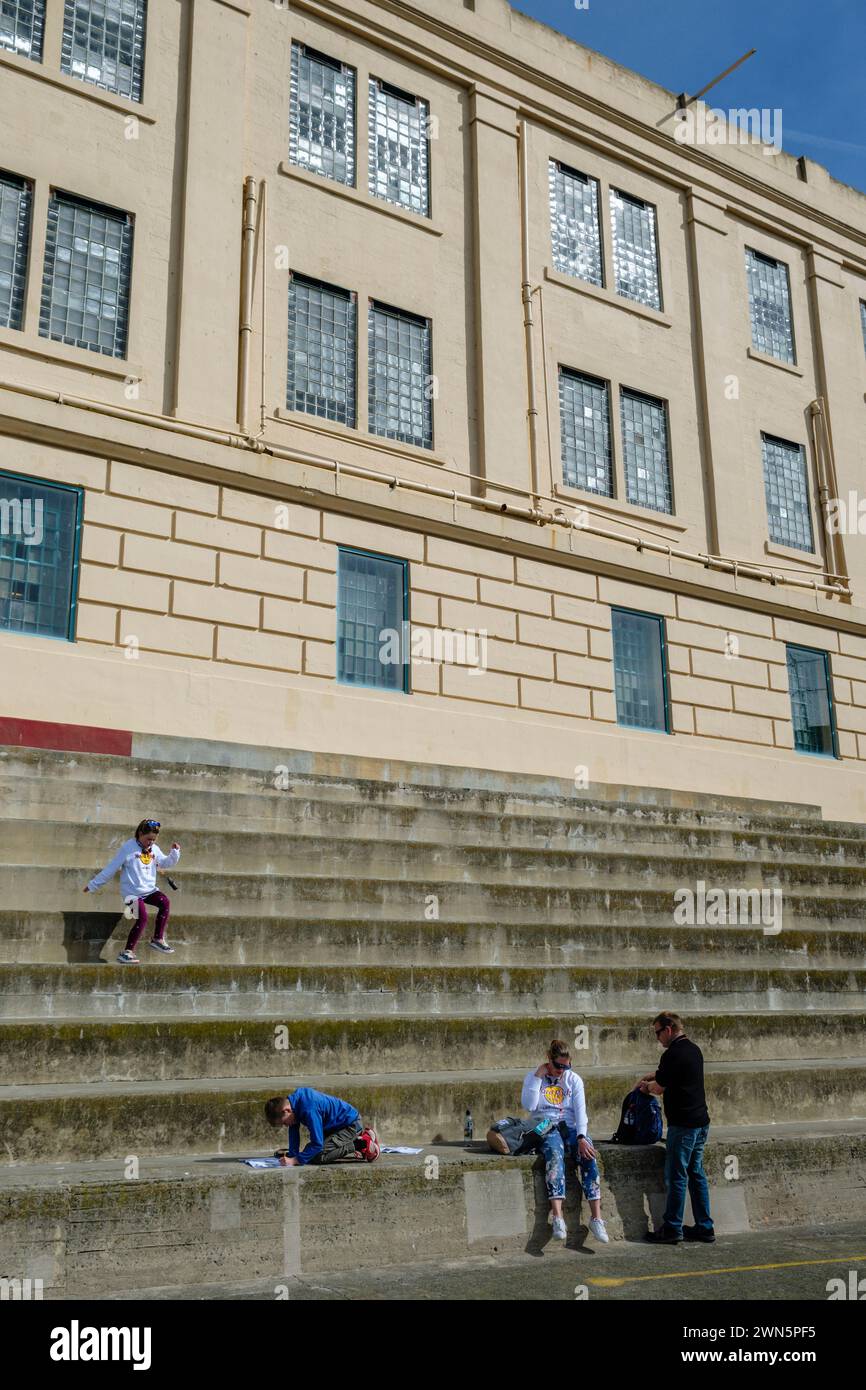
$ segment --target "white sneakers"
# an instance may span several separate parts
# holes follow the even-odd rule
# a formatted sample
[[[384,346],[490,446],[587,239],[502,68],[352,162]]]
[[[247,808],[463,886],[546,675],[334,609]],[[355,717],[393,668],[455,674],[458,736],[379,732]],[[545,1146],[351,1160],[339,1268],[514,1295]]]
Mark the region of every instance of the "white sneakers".
[[[589,1223],[589,1232],[601,1243],[609,1243],[609,1237],[603,1220],[599,1217],[591,1219]],[[548,1224],[552,1226],[554,1239],[565,1240],[567,1236],[566,1224],[562,1217],[554,1217],[551,1211],[548,1216]]]

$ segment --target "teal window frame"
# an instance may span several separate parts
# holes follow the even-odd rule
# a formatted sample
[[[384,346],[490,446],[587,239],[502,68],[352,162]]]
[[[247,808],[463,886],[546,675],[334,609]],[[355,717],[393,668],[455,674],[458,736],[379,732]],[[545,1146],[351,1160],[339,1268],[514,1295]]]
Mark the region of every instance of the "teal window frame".
[[[408,632],[410,600],[409,595],[409,561],[394,556],[350,546],[338,546],[338,577],[336,622],[337,626],[336,641],[336,677],[339,684],[354,688],[372,689],[407,694],[411,693],[409,677],[410,667],[409,654],[403,647],[403,634]],[[400,684],[391,686],[371,681],[347,680],[341,675],[340,662],[341,658],[340,607],[340,561],[344,555],[351,555],[402,567],[401,633],[402,677]]]
[[[70,494],[75,498],[75,515],[69,590],[69,613],[65,633],[45,633],[22,627],[8,627],[0,621],[0,631],[60,641],[74,642],[77,622],[79,581],[83,524],[83,508],[84,488],[72,485],[62,484],[30,475],[16,473],[0,469],[0,493],[4,480],[26,484],[43,489]]]
[[[650,733],[658,733],[668,735],[672,734],[665,618],[661,615],[641,610],[636,610],[613,604],[611,608],[612,620],[612,627],[614,678],[614,693],[618,726],[640,730]],[[640,618],[656,623],[659,637],[659,657],[661,673],[663,711],[664,722],[663,726],[632,723],[620,717],[620,708],[616,693],[616,676],[617,672],[616,651],[613,629],[616,615],[635,618]]]
[[[794,752],[805,756],[827,759],[840,757],[839,751],[832,683],[832,674],[828,652],[794,643],[786,643],[786,664],[789,682],[789,700],[791,704],[791,721],[794,734]],[[791,665],[790,656],[792,652],[801,653],[817,658],[821,658],[823,665],[832,751],[824,752],[796,746],[796,728],[793,717],[793,692],[791,688]]]

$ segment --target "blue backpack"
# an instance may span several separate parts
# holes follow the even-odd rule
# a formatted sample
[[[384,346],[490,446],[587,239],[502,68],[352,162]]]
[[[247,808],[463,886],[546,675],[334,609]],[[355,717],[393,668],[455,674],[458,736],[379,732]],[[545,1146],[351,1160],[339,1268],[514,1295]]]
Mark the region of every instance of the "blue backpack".
[[[615,1143],[635,1145],[651,1145],[662,1139],[663,1127],[661,1108],[655,1097],[635,1089],[628,1094],[622,1104],[620,1124],[611,1141]]]

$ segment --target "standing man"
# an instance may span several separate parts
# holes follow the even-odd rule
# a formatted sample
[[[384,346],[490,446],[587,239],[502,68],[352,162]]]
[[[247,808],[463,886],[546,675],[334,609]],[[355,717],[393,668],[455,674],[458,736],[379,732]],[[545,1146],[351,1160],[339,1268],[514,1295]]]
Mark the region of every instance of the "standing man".
[[[647,1094],[662,1095],[667,1124],[665,1174],[667,1201],[662,1227],[645,1235],[648,1241],[661,1244],[677,1244],[685,1240],[712,1243],[716,1240],[710,1213],[708,1184],[703,1165],[703,1153],[709,1130],[710,1119],[706,1105],[703,1056],[700,1048],[686,1036],[680,1015],[664,1011],[653,1020],[653,1028],[658,1042],[664,1050],[658,1069],[639,1080],[639,1089]],[[682,1226],[687,1189],[691,1199],[695,1226]]]

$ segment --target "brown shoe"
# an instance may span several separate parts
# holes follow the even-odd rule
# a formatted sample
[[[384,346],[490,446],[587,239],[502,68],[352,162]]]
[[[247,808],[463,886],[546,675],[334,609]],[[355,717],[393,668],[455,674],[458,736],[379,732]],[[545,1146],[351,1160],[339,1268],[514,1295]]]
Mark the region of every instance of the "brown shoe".
[[[494,1129],[490,1129],[487,1133],[486,1140],[490,1149],[497,1153],[508,1156],[510,1152],[506,1141],[502,1133]]]

